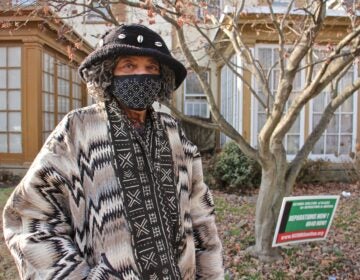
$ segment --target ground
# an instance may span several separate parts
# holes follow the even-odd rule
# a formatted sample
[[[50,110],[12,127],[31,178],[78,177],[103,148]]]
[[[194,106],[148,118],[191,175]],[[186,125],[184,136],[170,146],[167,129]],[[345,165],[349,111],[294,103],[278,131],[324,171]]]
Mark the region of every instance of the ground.
[[[264,264],[246,254],[245,249],[254,243],[254,218],[256,198],[256,194],[245,196],[225,193],[218,191],[213,191],[215,199],[218,229],[224,248],[224,255],[227,274],[227,279],[328,279],[332,276],[337,280],[344,279],[359,279],[360,271],[360,237],[359,233],[360,227],[360,191],[359,184],[333,184],[329,183],[322,185],[297,185],[294,195],[335,194],[341,195],[343,190],[352,193],[349,197],[341,197],[335,217],[328,236],[327,240],[283,247],[282,254],[284,260],[270,264]],[[1,226],[0,235],[0,279],[13,280],[19,279],[14,263],[4,243],[2,230]],[[10,182],[6,184],[0,182],[0,209],[2,210],[7,198],[13,189]]]
[[[326,194],[341,195],[342,191],[351,192],[349,197],[341,197],[333,222],[326,240],[283,247],[282,254],[284,260],[270,264],[264,264],[249,256],[245,251],[248,246],[254,244],[254,222],[256,195],[247,197],[235,195],[229,195],[214,191],[215,200],[217,211],[217,219],[218,229],[224,246],[225,264],[229,275],[226,279],[333,279],[339,280],[343,279],[360,279],[360,241],[360,222],[359,218],[360,210],[360,184],[336,184],[328,183],[323,185],[296,185],[294,195],[309,195]]]

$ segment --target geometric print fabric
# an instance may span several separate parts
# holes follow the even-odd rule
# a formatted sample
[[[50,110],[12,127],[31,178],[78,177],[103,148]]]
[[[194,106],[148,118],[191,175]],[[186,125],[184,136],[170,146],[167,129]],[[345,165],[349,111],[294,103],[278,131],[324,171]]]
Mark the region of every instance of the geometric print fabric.
[[[152,128],[149,141],[145,141],[137,132],[127,117],[120,108],[116,100],[112,99],[105,103],[109,121],[109,135],[111,140],[114,157],[113,164],[124,199],[125,212],[131,233],[135,259],[143,279],[182,279],[177,264],[179,243],[181,238],[179,232],[180,222],[179,215],[179,202],[176,192],[174,170],[170,145],[166,134],[155,112],[148,110],[152,123]]]
[[[113,82],[111,87],[112,91],[111,94],[116,98],[123,104],[132,109],[141,109],[146,108],[151,106],[158,96],[161,90],[162,86],[162,79],[160,75],[154,75],[144,74],[142,75],[135,75],[113,76]]]

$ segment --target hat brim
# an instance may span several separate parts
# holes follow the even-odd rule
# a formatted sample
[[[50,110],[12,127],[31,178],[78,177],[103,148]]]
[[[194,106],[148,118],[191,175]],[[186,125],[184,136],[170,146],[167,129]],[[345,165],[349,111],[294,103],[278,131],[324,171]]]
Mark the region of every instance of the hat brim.
[[[157,60],[162,64],[163,63],[173,70],[175,74],[175,90],[179,87],[184,80],[187,74],[187,71],[183,64],[174,58],[159,51],[153,49],[147,48],[139,48],[134,46],[122,44],[109,44],[94,51],[84,59],[79,68],[79,73],[80,77],[84,80],[82,72],[85,68],[88,68],[92,65],[104,60],[111,59],[115,59],[120,56],[129,55],[145,56],[149,56],[153,57]]]

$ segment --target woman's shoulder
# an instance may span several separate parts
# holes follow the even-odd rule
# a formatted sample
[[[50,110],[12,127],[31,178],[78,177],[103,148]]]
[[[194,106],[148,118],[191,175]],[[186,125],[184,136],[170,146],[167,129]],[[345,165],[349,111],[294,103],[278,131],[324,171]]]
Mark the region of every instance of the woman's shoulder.
[[[179,121],[174,117],[168,113],[164,112],[157,111],[156,114],[158,114],[159,117],[161,121],[165,126],[165,127],[172,128],[178,128],[179,124]]]

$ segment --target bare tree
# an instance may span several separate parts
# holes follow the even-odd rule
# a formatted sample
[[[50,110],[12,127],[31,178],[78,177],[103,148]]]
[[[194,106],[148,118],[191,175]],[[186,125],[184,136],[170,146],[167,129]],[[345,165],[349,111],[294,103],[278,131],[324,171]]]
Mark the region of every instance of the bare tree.
[[[336,110],[360,88],[360,78],[350,82],[345,87],[339,88],[339,82],[349,68],[358,62],[360,51],[360,29],[358,7],[355,1],[346,1],[347,17],[341,16],[342,24],[346,24],[345,32],[340,32],[336,41],[326,43],[327,49],[320,52],[314,50],[324,43],[319,38],[326,27],[332,24],[326,15],[328,1],[316,0],[308,1],[301,7],[295,8],[294,4],[295,0],[290,1],[288,7],[280,12],[274,10],[271,0],[267,0],[267,7],[265,15],[260,15],[252,22],[244,7],[246,1],[239,1],[219,17],[212,14],[208,1],[186,0],[147,0],[143,1],[133,0],[108,0],[64,1],[57,0],[44,2],[36,7],[37,14],[46,18],[49,14],[43,11],[50,9],[56,14],[65,17],[63,11],[70,5],[76,7],[68,17],[78,17],[89,11],[95,12],[105,21],[113,25],[120,24],[113,12],[113,6],[120,4],[146,11],[149,24],[154,23],[156,14],[172,25],[175,32],[179,46],[188,66],[196,73],[207,99],[213,122],[205,124],[200,121],[193,121],[220,131],[235,141],[245,154],[259,162],[262,168],[262,179],[256,207],[255,230],[256,244],[248,249],[251,254],[265,261],[279,258],[279,252],[271,246],[275,226],[283,196],[291,195],[297,174],[317,142],[326,129]],[[207,44],[208,63],[221,63],[227,65],[244,84],[266,113],[266,120],[258,134],[256,147],[251,146],[245,139],[223,116],[214,98],[216,94],[202,74],[204,68],[193,51],[186,34],[190,29]],[[283,140],[298,118],[300,113],[308,103],[323,92],[325,88],[330,88],[331,94],[319,121],[291,161],[287,161],[287,153]],[[243,31],[250,26],[254,32],[265,29],[277,38],[278,60],[268,69],[255,56],[247,42]],[[234,65],[224,53],[225,48],[231,48],[242,60],[242,66]],[[294,95],[295,77],[302,71],[306,71],[306,80],[301,89]],[[279,71],[276,91],[270,90],[269,74],[276,67]],[[256,80],[257,87],[253,86],[244,76],[249,72]],[[186,117],[170,104],[168,104],[179,117]],[[202,20],[196,15],[198,9],[204,11]]]

